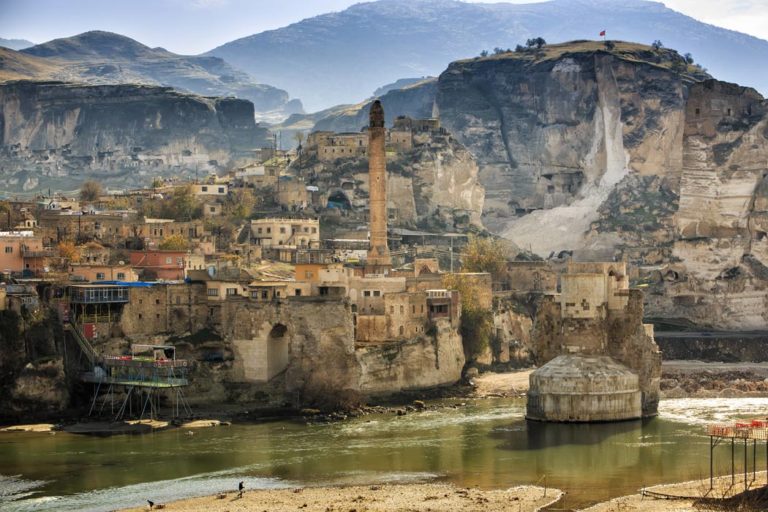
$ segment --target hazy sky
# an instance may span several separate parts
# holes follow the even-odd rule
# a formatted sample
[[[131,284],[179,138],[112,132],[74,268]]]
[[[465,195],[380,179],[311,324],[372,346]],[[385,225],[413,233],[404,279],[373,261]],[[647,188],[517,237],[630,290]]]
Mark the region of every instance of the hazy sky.
[[[190,54],[200,53],[237,38],[276,28],[322,13],[341,10],[360,0],[0,0],[0,37],[29,39],[34,42],[44,42],[53,38],[64,37],[95,29],[105,30],[124,34],[152,47],[161,46],[171,51]],[[768,0],[661,0],[669,7],[703,21],[750,34],[768,40]],[[531,3],[532,0],[507,0],[513,3]]]

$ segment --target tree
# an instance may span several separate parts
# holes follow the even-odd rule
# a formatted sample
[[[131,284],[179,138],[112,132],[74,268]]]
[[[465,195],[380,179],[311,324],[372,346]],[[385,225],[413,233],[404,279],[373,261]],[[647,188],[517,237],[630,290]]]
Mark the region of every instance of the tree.
[[[537,38],[532,38],[527,40],[525,45],[529,48],[534,48],[539,49],[546,45],[546,40],[541,37],[535,37]]]
[[[504,49],[500,47],[495,47],[493,50],[494,55],[498,55],[504,53]]]
[[[461,255],[462,269],[466,272],[486,272],[490,273],[494,282],[501,280],[505,275],[507,271],[507,263],[506,250],[499,239],[470,236],[469,241],[462,251]]]
[[[152,182],[151,187],[152,189],[156,189],[164,186],[164,182],[161,178],[157,177],[155,177]]]
[[[77,263],[80,259],[80,252],[77,246],[73,242],[65,241],[58,244],[58,253],[60,257],[67,260],[71,263]]]
[[[86,202],[94,202],[98,200],[102,193],[102,188],[99,182],[93,180],[89,180],[84,182],[81,186],[80,193],[80,200]]]
[[[515,47],[514,51],[517,53],[525,52],[527,49],[527,48],[519,44]]]
[[[657,51],[663,48],[665,48],[664,47],[663,43],[659,40],[654,40],[651,46],[652,46],[653,49]]]
[[[484,50],[480,52],[480,57],[487,57],[489,54],[490,53],[486,50]]]
[[[241,220],[250,217],[256,204],[256,198],[251,190],[243,187],[237,190],[230,195],[227,214],[237,220]]]
[[[687,64],[691,65],[694,64],[694,59],[691,53],[686,53],[685,55],[684,53],[684,58]]]
[[[201,212],[191,185],[186,185],[175,188],[169,201],[165,203],[164,214],[178,221],[188,221],[199,217]]]
[[[606,49],[611,50],[612,50],[615,48],[615,44],[614,42],[610,40],[606,40],[604,44],[605,44]]]
[[[184,251],[188,249],[188,245],[187,241],[183,236],[179,234],[175,234],[164,238],[162,242],[158,246],[160,250],[177,251]]]
[[[476,359],[490,347],[494,334],[493,313],[491,309],[480,307],[481,302],[478,296],[476,287],[473,282],[468,276],[461,274],[446,274],[442,283],[447,289],[459,291],[461,303],[461,318],[460,331],[462,335],[464,348],[468,359],[472,360]]]

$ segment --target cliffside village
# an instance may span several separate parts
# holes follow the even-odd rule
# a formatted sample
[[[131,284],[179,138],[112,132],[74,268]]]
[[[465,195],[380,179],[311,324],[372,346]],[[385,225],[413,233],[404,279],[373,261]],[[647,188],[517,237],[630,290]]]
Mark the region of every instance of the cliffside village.
[[[78,342],[95,369],[102,359],[130,353],[129,344],[139,342],[157,346],[175,345],[175,355],[208,367],[221,376],[192,384],[198,401],[228,400],[233,384],[277,382],[281,392],[310,395],[348,390],[369,395],[452,384],[459,380],[468,359],[485,364],[535,360],[536,349],[530,333],[531,315],[520,312],[519,304],[558,292],[558,275],[565,270],[565,262],[509,261],[501,277],[485,272],[460,274],[472,286],[474,306],[493,312],[493,344],[483,355],[471,355],[461,343],[461,293],[448,285],[466,235],[389,229],[386,154],[410,149],[426,134],[442,131],[437,120],[396,119],[392,130],[384,129],[384,110],[378,100],[371,108],[369,125],[360,133],[311,133],[299,157],[327,161],[368,156],[366,227],[330,230],[317,212],[344,208],[345,189],[321,190],[289,172],[292,155],[272,150],[263,162],[192,183],[156,183],[153,188],[103,195],[87,201],[54,196],[30,201],[9,201],[5,213],[8,230],[0,232],[0,308],[31,315],[49,309]],[[613,305],[605,284],[619,268],[624,290],[628,281],[625,267],[570,269],[580,279],[578,287],[569,287],[562,311],[544,308],[552,317],[605,319],[605,312],[629,307]],[[183,189],[202,218],[158,218],[147,215],[149,204],[178,200]],[[216,219],[227,220],[244,189],[260,195],[254,211],[228,229]],[[572,350],[546,332],[547,359]],[[632,326],[642,325],[642,301],[624,315]],[[276,204],[267,210],[263,197],[275,197]],[[658,390],[657,374],[651,387]]]

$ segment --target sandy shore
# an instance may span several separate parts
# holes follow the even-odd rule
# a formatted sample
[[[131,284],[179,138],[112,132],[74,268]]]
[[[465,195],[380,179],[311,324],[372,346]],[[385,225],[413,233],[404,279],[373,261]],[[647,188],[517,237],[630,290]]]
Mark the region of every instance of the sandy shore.
[[[558,501],[562,495],[561,491],[554,489],[545,490],[540,487],[522,486],[504,490],[492,490],[466,489],[443,483],[358,486],[344,487],[328,487],[247,491],[241,499],[233,492],[214,496],[182,500],[165,504],[164,510],[195,512],[225,512],[245,511],[294,512],[298,510],[312,512],[388,512],[392,511],[433,512],[476,512],[492,510],[535,511]],[[128,510],[136,512],[148,510],[145,506]]]
[[[56,425],[48,423],[42,423],[40,424],[28,424],[16,425],[3,428],[0,428],[0,432],[49,432],[53,431],[56,427]]]
[[[472,380],[475,387],[474,394],[478,397],[511,396],[523,396],[527,393],[529,386],[529,376],[535,370],[531,369],[525,369],[504,373],[495,373],[491,372],[480,374]]]
[[[731,475],[724,477],[715,478],[713,491],[709,491],[709,479],[691,481],[672,484],[665,484],[649,487],[637,494],[620,497],[585,509],[581,512],[606,512],[621,511],[632,512],[636,511],[655,512],[700,512],[709,508],[695,502],[700,499],[705,498],[719,499],[732,497],[744,491],[744,480],[743,475],[737,475],[735,479],[735,485],[731,487]],[[766,471],[756,473],[756,479],[752,482],[752,475],[748,473],[748,488],[753,489],[766,484]],[[675,497],[673,499],[663,499],[659,496]]]

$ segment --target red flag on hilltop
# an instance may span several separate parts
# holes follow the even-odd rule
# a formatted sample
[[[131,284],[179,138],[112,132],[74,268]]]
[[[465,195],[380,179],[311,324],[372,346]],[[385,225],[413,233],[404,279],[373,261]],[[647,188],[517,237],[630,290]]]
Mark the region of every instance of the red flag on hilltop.
[[[602,30],[599,35],[603,37],[606,35],[606,30]]]

